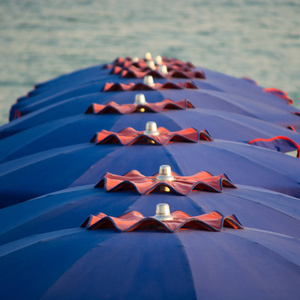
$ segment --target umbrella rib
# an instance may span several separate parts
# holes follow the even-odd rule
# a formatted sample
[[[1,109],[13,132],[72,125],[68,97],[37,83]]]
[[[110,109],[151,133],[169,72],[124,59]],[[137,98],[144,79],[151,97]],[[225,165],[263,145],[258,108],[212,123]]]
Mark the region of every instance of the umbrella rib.
[[[80,181],[85,178],[86,174],[87,174],[90,172],[91,168],[98,169],[95,166],[101,165],[102,161],[113,155],[117,152],[122,150],[124,146],[117,145],[117,147],[115,147],[114,151],[111,151],[104,156],[98,160],[81,174],[78,178],[69,185],[68,188],[78,187],[83,185],[81,184],[78,185],[78,182],[82,182]],[[92,183],[94,186],[99,180],[95,181],[97,182]],[[88,185],[86,182],[84,185]],[[104,176],[104,175],[105,174],[101,175]]]
[[[288,179],[293,182],[297,183],[296,179],[291,178],[288,174],[284,174],[284,173],[277,171],[281,169],[274,169],[274,167],[270,167],[268,164],[263,161],[258,162],[253,159],[252,157],[248,157],[245,155],[244,155],[242,151],[237,152],[236,150],[229,150],[226,148],[221,148],[224,152],[226,151],[235,155],[246,161],[248,160],[252,165],[256,165],[256,166],[265,168],[267,170],[271,170],[273,173],[281,175],[283,177]],[[278,153],[274,151],[273,150],[269,150],[262,148],[259,149],[262,151],[270,151],[273,153]],[[247,146],[247,144],[242,144],[245,146]],[[208,147],[211,147],[209,146],[211,145],[207,144]],[[217,147],[219,149],[220,149],[218,145]],[[281,155],[280,154],[280,153],[277,154]],[[257,146],[252,146],[255,147]]]
[[[167,156],[172,163],[172,169],[177,171],[175,171],[178,175],[179,171],[178,173],[179,170],[182,175],[183,175],[183,173],[179,165],[175,159],[170,151],[169,151],[167,146],[161,146],[167,154]],[[170,148],[171,150],[171,147]]]
[[[50,287],[45,291],[41,297],[41,299],[45,296],[47,295],[48,291],[50,291],[52,287],[56,285],[56,284],[64,275],[65,274],[78,262],[85,256],[89,254],[94,248],[99,247],[99,244],[96,245],[84,254],[84,255],[79,257],[79,259],[75,260],[71,266],[63,272],[60,275]],[[114,234],[113,234],[104,241],[101,241],[101,246],[108,241],[109,241],[114,238],[116,238],[118,237]],[[86,230],[85,228],[84,230]]]
[[[193,276],[191,265],[190,261],[189,260],[185,250],[183,250],[183,255],[185,258],[186,264],[187,262],[189,272],[193,287],[195,288],[193,290],[195,294],[195,299],[197,299],[196,288],[195,282]],[[175,232],[173,233],[175,237],[178,241],[181,249],[184,249],[184,246],[180,238],[179,237],[177,232]]]
[[[273,210],[277,212],[285,215],[297,221],[300,221],[300,219],[297,219],[296,217],[289,214],[285,212],[279,210],[273,207],[268,205],[265,203],[260,201],[258,197],[257,200],[255,200],[243,197],[244,196],[235,195],[228,193],[226,193],[228,192],[223,190],[223,193],[239,199],[243,199],[243,201],[247,201],[253,203],[258,203],[264,206],[269,209]]]
[[[8,243],[1,246],[0,247],[0,257],[3,256],[7,255],[11,253],[32,245],[46,241],[51,240],[58,238],[61,238],[62,236],[77,233],[82,231],[81,228],[77,227],[79,228],[70,228],[57,231],[53,231],[58,234],[53,237],[54,236],[48,236],[49,232],[24,237],[24,238],[14,241]],[[28,242],[24,244],[23,241],[24,241]],[[10,248],[13,247],[13,249]],[[52,233],[51,231],[50,234]]]
[[[246,238],[242,236],[234,234],[234,233],[227,231],[223,231],[223,233],[228,234],[237,238],[238,239],[242,239],[257,245],[278,256],[287,262],[290,263],[299,268],[300,266],[300,261],[299,263],[289,260],[281,254],[279,253],[275,250],[271,249],[265,245],[261,244],[261,243],[249,238]],[[295,238],[285,235],[279,234],[269,231],[259,230],[255,228],[253,228],[245,227],[244,230],[256,231],[263,232],[274,235],[279,236],[290,239],[300,241],[296,238]]]

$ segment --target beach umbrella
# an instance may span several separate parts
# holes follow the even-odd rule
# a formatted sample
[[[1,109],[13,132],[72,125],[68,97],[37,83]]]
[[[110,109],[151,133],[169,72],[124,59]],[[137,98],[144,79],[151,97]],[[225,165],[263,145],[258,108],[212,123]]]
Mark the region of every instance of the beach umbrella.
[[[169,203],[174,210],[183,210],[190,215],[200,215],[215,211],[221,212],[225,215],[235,214],[239,216],[239,220],[247,227],[253,227],[295,237],[300,238],[299,226],[300,218],[300,203],[298,199],[260,188],[233,184],[227,176],[212,176],[203,172],[189,177],[182,178],[175,175],[176,181],[172,182],[174,189],[167,188],[167,181],[154,190],[142,193],[137,190],[132,189],[134,183],[142,179],[131,177],[130,185],[128,180],[128,173],[125,179],[127,184],[122,186],[118,184],[118,189],[112,188],[111,181],[112,174],[106,174],[103,178],[105,186],[101,186],[101,180],[96,186],[92,185],[70,188],[14,205],[0,210],[0,217],[2,224],[0,231],[0,244],[2,244],[33,235],[75,227],[85,218],[89,215],[97,215],[100,211],[108,215],[118,216],[133,210],[138,211],[144,215],[152,215],[153,207],[163,201]],[[191,190],[183,194],[178,182],[182,185],[188,183]],[[151,179],[156,184],[160,182],[155,180],[158,175]]]
[[[184,100],[175,102],[167,99],[154,104],[148,103],[145,105],[127,104],[119,105],[114,102],[110,104],[104,105],[92,104],[86,110],[87,113],[71,117],[48,122],[44,124],[13,134],[17,126],[8,126],[6,129],[2,128],[2,135],[9,135],[0,141],[0,162],[3,162],[31,154],[60,147],[73,145],[89,142],[94,133],[103,129],[117,132],[123,130],[127,126],[142,130],[145,125],[145,120],[152,120],[173,131],[179,130],[191,126],[199,130],[207,129],[214,138],[219,139],[242,142],[246,143],[258,139],[271,139],[276,136],[280,135],[286,137],[278,144],[278,139],[274,139],[267,144],[259,144],[262,146],[282,152],[294,151],[300,144],[300,134],[291,130],[249,117],[237,114],[213,110],[193,108],[193,109],[186,108],[187,105],[192,105],[190,101]],[[162,110],[156,113],[148,111],[153,106]],[[136,109],[142,109],[146,111],[142,113],[135,112]]]
[[[148,66],[141,59],[139,63],[120,64],[115,62],[111,65],[98,66],[84,70],[77,71],[71,74],[62,76],[52,80],[47,83],[36,85],[34,90],[28,93],[27,97],[22,97],[18,99],[19,103],[24,102],[30,98],[31,101],[36,101],[56,95],[63,91],[70,91],[75,88],[82,86],[87,86],[91,83],[100,82],[105,78],[115,81],[116,77],[120,80],[125,79],[139,79],[143,78],[147,75],[151,75],[156,79],[172,79],[176,78],[195,79],[202,79],[202,81],[196,81],[201,84],[211,83],[211,87],[215,86],[215,90],[224,90],[233,94],[247,94],[253,90],[259,89],[277,96],[284,98],[289,102],[292,102],[284,92],[274,89],[263,89],[256,86],[256,82],[247,78],[240,79],[231,77],[227,75],[219,73],[203,68],[194,66],[190,63],[185,63],[179,62],[180,66],[178,64],[162,62],[165,66],[165,72],[160,67],[162,66],[156,65]],[[128,76],[130,74],[134,76]]]
[[[157,79],[174,79],[178,78],[189,79],[205,79],[205,75],[203,71],[198,71],[189,63],[182,63],[177,60],[177,64],[172,64],[168,63],[164,65],[165,69],[157,66],[152,61],[152,66],[148,66],[145,61],[140,60],[140,63],[135,63],[131,66],[109,66],[109,64],[92,67],[84,70],[80,70],[70,74],[61,76],[57,78],[41,84],[36,85],[33,90],[28,93],[27,96],[18,98],[18,102],[26,101],[29,98],[33,99],[37,97],[40,99],[49,97],[64,91],[74,89],[74,87],[84,86],[90,83],[101,82],[105,79],[111,78],[113,80],[116,78],[136,78],[140,79],[150,75]]]
[[[161,98],[160,91],[185,90],[197,90],[199,89],[194,82],[185,80],[171,80],[173,81],[159,80],[152,85],[148,83],[144,83],[143,80],[138,79],[133,82],[126,79],[120,80],[113,78],[116,82],[106,79],[101,82],[92,83],[81,87],[73,87],[73,89],[60,93],[56,96],[49,97],[41,96],[41,99],[36,99],[34,100],[28,99],[28,101],[19,102],[13,106],[12,110],[15,110],[14,114],[18,118],[27,114],[54,104],[66,99],[77,97],[90,95],[91,96],[98,96],[101,102],[111,98],[113,92],[120,92],[125,90],[128,91],[151,91],[152,93],[158,91]]]
[[[300,121],[298,116],[294,114],[298,112],[296,108],[287,104],[284,99],[259,90],[254,95],[250,95],[246,93],[237,95],[213,88],[207,85],[205,87],[203,81],[199,80],[203,86],[199,87],[199,83],[194,80],[193,83],[198,89],[174,89],[144,90],[140,84],[136,87],[140,90],[117,91],[107,92],[100,92],[104,89],[105,83],[91,84],[87,87],[80,87],[68,92],[61,93],[55,97],[48,97],[42,98],[38,101],[26,101],[22,108],[16,108],[18,117],[20,114],[23,118],[28,114],[36,116],[35,112],[46,114],[48,121],[52,111],[59,111],[50,117],[56,119],[60,117],[59,116],[60,105],[69,107],[64,111],[68,116],[76,114],[76,108],[72,108],[71,102],[84,102],[106,103],[112,101],[122,104],[125,99],[130,103],[136,93],[147,93],[147,99],[151,102],[156,102],[164,99],[169,98],[175,101],[187,98],[192,101],[196,107],[203,108],[214,109],[232,112],[254,117],[286,127],[290,125],[298,129]],[[141,83],[140,79],[131,80],[126,82],[132,82]],[[172,80],[173,83],[182,83],[184,80]],[[156,82],[167,82],[163,78]]]
[[[166,164],[170,165],[175,173],[188,175],[202,170],[215,174],[225,173],[236,183],[266,188],[298,197],[299,193],[299,159],[251,145],[220,140],[208,141],[204,136],[202,141],[185,142],[181,139],[170,139],[174,132],[165,133],[166,139],[162,145],[159,136],[146,134],[138,131],[130,137],[135,140],[136,134],[141,138],[138,142],[130,146],[121,145],[112,140],[105,144],[97,139],[94,143],[89,143],[49,150],[10,161],[0,165],[0,184],[1,208],[39,196],[43,194],[66,188],[71,185],[76,186],[94,184],[107,172],[121,175],[135,169],[146,175],[152,175],[156,173],[160,165]],[[150,144],[144,143],[149,140]],[[181,135],[181,132],[174,133]]]
[[[88,69],[85,76],[84,71],[75,73],[68,76],[64,76],[62,80],[53,80],[49,87],[44,89],[45,85],[39,86],[26,97],[20,98],[11,111],[11,118],[17,118],[34,111],[67,99],[88,95],[101,92],[119,90],[135,90],[139,89],[154,90],[179,89],[177,88],[185,82],[180,82],[180,76],[172,76],[173,72],[181,73],[181,78],[185,79],[189,83],[186,87],[193,85],[195,89],[205,92],[200,96],[202,105],[206,98],[216,98],[216,102],[221,102],[220,108],[225,105],[225,109],[239,110],[247,115],[251,114],[258,115],[262,119],[266,118],[271,121],[281,122],[281,125],[286,126],[290,125],[299,126],[299,119],[289,113],[297,111],[287,104],[292,104],[292,100],[282,91],[272,88],[265,89],[256,85],[253,80],[238,79],[202,68],[195,68],[189,63],[184,65],[188,70],[181,71],[175,70],[171,70],[168,75],[158,71],[158,65],[153,72],[150,67],[147,72],[155,77],[157,84],[150,88],[148,84],[141,84],[141,80],[146,74],[142,68],[137,68],[133,66],[141,76],[133,76],[133,78],[129,78],[124,75],[134,72],[127,66],[122,66],[121,72],[111,74],[99,67],[98,75],[93,77],[95,69],[92,72]],[[104,93],[100,93],[101,101]],[[195,76],[189,76],[190,72]],[[194,74],[202,74],[198,77]],[[206,105],[210,106],[210,101]],[[216,108],[216,103],[212,106]],[[78,81],[81,76],[82,79]]]
[[[164,205],[164,211],[158,208],[155,216],[146,218],[138,212],[132,212],[124,216],[100,216],[94,226],[78,227],[36,235],[0,246],[0,275],[2,286],[0,293],[1,298],[60,299],[114,299],[118,298],[143,299],[167,298],[178,299],[263,299],[280,298],[299,299],[299,255],[300,245],[299,240],[285,235],[243,227],[234,215],[226,216],[216,212],[198,216],[191,216],[182,211],[174,211],[169,215]],[[132,227],[128,229],[128,223],[132,223]]]

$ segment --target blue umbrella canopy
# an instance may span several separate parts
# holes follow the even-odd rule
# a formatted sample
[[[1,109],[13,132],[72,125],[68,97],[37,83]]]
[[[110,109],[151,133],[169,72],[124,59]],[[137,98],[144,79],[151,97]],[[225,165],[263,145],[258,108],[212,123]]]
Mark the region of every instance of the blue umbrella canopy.
[[[11,111],[11,119],[18,118],[0,129],[1,147],[11,149],[10,153],[0,152],[0,161],[11,160],[0,165],[0,207],[0,215],[3,225],[0,230],[0,276],[4,288],[0,290],[0,298],[57,299],[95,299],[134,298],[215,299],[222,298],[245,299],[277,297],[295,299],[299,294],[299,209],[299,200],[274,191],[300,197],[298,159],[243,143],[271,139],[280,134],[297,146],[299,134],[264,122],[300,128],[300,120],[287,95],[281,91],[259,87],[252,80],[235,78],[176,61],[183,70],[173,72],[182,78],[170,78],[148,68],[138,70],[128,69],[129,58],[116,60],[114,65],[125,68],[118,71],[111,66],[95,66],[39,85],[25,97],[20,98]],[[177,135],[170,143],[158,146],[161,136],[144,135],[135,139],[140,145],[125,146],[113,144],[123,139],[116,133],[105,140],[113,143],[103,145],[88,143],[95,132],[105,129],[118,131],[130,126],[143,131],[147,114],[98,116],[82,114],[93,103],[129,103],[142,90],[150,104],[168,98],[175,100],[190,99],[197,109],[153,114],[155,121],[173,131],[192,126],[200,130],[208,129],[217,140],[207,139],[199,142],[179,143],[183,138]],[[183,210],[184,213],[173,212],[174,220],[166,221],[161,214],[132,224],[133,232],[118,232],[127,221],[129,215],[139,220],[140,216],[154,216],[154,206],[163,201],[171,204],[172,210]],[[146,71],[157,76],[155,87],[165,87],[155,90],[142,83],[143,78],[124,78],[129,75],[134,77]],[[155,174],[161,164],[169,164],[178,175]],[[274,144],[269,147],[288,152],[287,144],[280,146]],[[179,215],[189,215],[179,227],[173,227],[180,222]],[[101,133],[94,136],[93,142],[102,143]],[[218,220],[207,217],[218,215]]]
[[[287,297],[291,299],[299,299],[299,259],[300,243],[297,239],[275,233],[248,228],[238,230],[224,227],[220,232],[200,230],[185,230],[172,233],[145,230],[121,233],[113,229],[89,230],[77,227],[33,236],[4,245],[0,247],[0,275],[2,286],[0,293],[1,298],[5,299],[10,297],[36,299],[114,299],[118,298],[143,299],[165,298],[180,299],[215,299],[219,298],[232,299],[269,299],[279,297]]]
[[[236,185],[236,188],[224,187],[221,192],[215,192],[203,190],[195,190],[184,196],[164,191],[158,193],[153,192],[143,196],[135,191],[122,190],[108,193],[104,188],[97,188],[92,185],[79,187],[71,188],[43,196],[15,205],[0,210],[0,217],[2,224],[0,231],[0,244],[6,243],[29,236],[75,227],[91,214],[96,215],[100,212],[113,216],[118,216],[133,210],[138,211],[145,215],[151,215],[155,206],[162,201],[170,204],[173,210],[182,210],[191,215],[198,215],[208,213],[212,211],[219,211],[225,216],[235,213],[243,225],[247,227],[276,232],[281,234],[300,238],[299,226],[300,220],[300,204],[298,199],[274,192],[254,187],[240,185]]]
[[[28,108],[24,107],[22,117],[13,121],[13,124],[25,124],[31,121],[32,117],[36,125],[50,120],[81,113],[85,109],[93,102],[100,103],[106,103],[110,101],[114,101],[118,103],[130,103],[137,93],[145,93],[148,102],[154,102],[160,101],[168,97],[175,101],[187,98],[191,100],[197,108],[215,109],[223,111],[232,112],[253,117],[286,127],[293,126],[299,130],[300,124],[299,116],[291,113],[299,111],[297,109],[284,103],[283,99],[277,97],[260,91],[260,95],[253,95],[254,99],[244,96],[232,94],[220,91],[215,91],[210,89],[170,90],[147,91],[147,90],[119,92],[99,92],[103,85],[95,87],[95,90],[87,93],[76,90],[71,94],[67,96],[62,95],[54,99],[50,98],[41,99],[42,103],[47,102],[44,106],[40,102],[36,103],[28,103]],[[269,101],[262,100],[256,101],[255,99],[265,97]],[[44,118],[39,118],[42,114]]]
[[[173,79],[175,78],[167,79],[155,78],[156,82],[166,83],[167,81],[172,83],[185,82],[189,81],[199,89],[193,90],[184,90],[186,96],[193,98],[197,97],[199,102],[195,105],[204,108],[216,108],[227,111],[238,112],[242,114],[256,116],[261,119],[278,123],[285,126],[291,125],[295,127],[299,127],[300,122],[298,117],[290,113],[298,111],[288,105],[292,100],[287,97],[283,92],[278,92],[272,89],[264,89],[258,86],[251,81],[243,79],[239,79],[198,67],[190,70],[199,70],[205,74],[204,78],[195,78],[189,79],[185,78]],[[141,82],[142,78],[123,78],[116,74],[110,74],[109,69],[104,69],[100,67],[91,68],[54,80],[50,83],[41,85],[29,93],[27,97],[20,98],[16,104],[12,108],[11,115],[22,116],[34,111],[51,106],[62,101],[70,99],[76,100],[85,96],[98,98],[100,102],[104,102],[108,94],[115,94],[102,92],[105,84],[109,82],[126,84],[130,82],[137,83]],[[159,93],[168,93],[168,97],[177,94],[178,90],[167,90],[158,90]],[[122,99],[124,93],[119,93]],[[151,90],[151,95],[155,92]]]
[[[258,138],[268,139],[278,135],[287,137],[300,146],[300,134],[291,130],[249,117],[244,116],[232,113],[203,109],[189,109],[185,110],[170,110],[160,113],[135,113],[120,115],[122,114],[103,114],[99,115],[89,114],[83,114],[72,117],[51,121],[46,123],[20,132],[1,140],[0,141],[0,162],[2,162],[39,152],[65,146],[69,146],[89,142],[95,133],[104,129],[117,132],[122,131],[125,127],[132,127],[138,130],[144,130],[145,126],[145,120],[151,120],[156,122],[162,126],[174,131],[186,128],[191,126],[199,130],[207,129],[214,138],[242,142],[249,142]],[[271,146],[278,151],[288,152],[296,149],[293,145],[284,139],[281,144],[274,146],[276,141],[265,145]],[[2,134],[13,134],[17,127],[12,126],[2,130]],[[9,147],[10,151],[6,151]]]
[[[19,99],[19,103],[24,105],[29,98],[31,102],[33,102],[50,97],[56,97],[62,92],[66,92],[69,94],[64,97],[69,97],[70,93],[75,89],[83,87],[88,94],[93,88],[93,84],[97,83],[101,84],[108,79],[112,82],[123,82],[134,81],[134,78],[124,78],[124,76],[120,76],[121,72],[118,74],[112,74],[112,69],[103,69],[103,66],[97,66],[84,70],[78,71],[72,74],[62,76],[62,77],[55,79],[50,82],[39,85],[36,86],[35,90],[28,93],[27,97],[23,97]],[[198,71],[203,72],[204,76],[199,78],[190,78],[201,87],[211,87],[208,89],[223,91],[228,93],[245,96],[249,94],[251,98],[255,93],[263,91],[264,89],[258,86],[252,81],[241,79],[231,77],[227,75],[218,73],[201,67],[194,68],[189,68],[190,71]],[[156,76],[155,80],[160,80],[165,75],[161,76]]]
[[[43,194],[66,188],[71,185],[76,186],[94,184],[107,172],[121,175],[135,169],[146,175],[151,175],[156,173],[160,165],[169,164],[175,172],[181,175],[187,175],[204,170],[216,175],[226,173],[235,183],[261,187],[281,192],[298,197],[300,192],[299,185],[300,175],[298,171],[299,159],[251,145],[218,140],[208,142],[203,140],[197,143],[171,143],[164,146],[152,145],[142,145],[122,146],[115,144],[96,145],[92,143],[54,149],[23,157],[0,165],[0,184],[1,208],[39,196]]]

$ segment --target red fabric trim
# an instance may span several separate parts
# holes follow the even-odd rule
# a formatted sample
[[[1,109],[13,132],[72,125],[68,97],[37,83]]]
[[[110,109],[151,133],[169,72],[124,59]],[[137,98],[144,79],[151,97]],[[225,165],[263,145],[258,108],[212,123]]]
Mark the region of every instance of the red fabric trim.
[[[295,132],[296,132],[296,129],[292,126],[287,126],[286,128],[291,130]]]
[[[17,119],[21,117],[21,112],[20,111],[16,109],[14,112],[14,116],[13,119]]]
[[[91,104],[85,113],[88,114],[97,114],[112,113],[127,114],[137,112],[142,108],[144,108],[146,112],[161,112],[165,110],[178,109],[194,108],[193,104],[188,100],[182,100],[174,102],[175,101],[168,99],[163,100],[163,101],[155,103],[147,103],[144,105],[138,105],[133,103],[131,104],[124,104],[120,105],[114,102],[110,102],[104,105],[95,103]]]
[[[195,68],[195,66],[190,62],[185,62],[185,63],[175,58],[162,57],[162,59],[163,63],[167,65],[168,67],[168,64],[172,65],[181,66],[179,67]]]
[[[192,142],[196,143],[198,140],[198,131],[193,128],[188,128],[180,131],[174,132],[169,131],[163,127],[158,128],[159,136],[151,135],[149,136],[144,134],[144,131],[137,131],[130,127],[129,127],[117,133],[103,130],[95,135],[91,141],[97,144],[117,143],[128,146],[135,144],[148,144],[148,140],[154,141],[156,145],[165,145],[172,142]]]
[[[223,227],[228,227],[234,229],[242,229],[244,228],[234,214],[226,217],[215,211],[205,214],[192,217],[181,211],[175,211],[171,213],[173,220],[165,221],[159,221],[151,217],[145,217],[137,211],[133,211],[116,218],[101,213],[95,216],[91,215],[82,223],[81,227],[85,227],[90,230],[105,229],[115,229],[122,232],[130,232],[136,230],[161,230],[167,232],[175,232],[181,229],[187,229],[211,231],[221,231]]]
[[[204,130],[200,131],[199,134],[199,140],[206,141],[212,141],[214,140],[210,134],[205,128]]]
[[[281,140],[285,140],[292,144],[297,150],[297,157],[300,158],[300,144],[299,146],[296,142],[289,138],[285,136],[275,136],[277,137],[269,138],[270,139],[259,138],[249,141],[248,144],[253,144],[257,142],[263,141],[264,142],[270,142],[275,141],[281,139]]]
[[[204,73],[204,72],[197,71],[193,72],[194,71],[178,70],[173,70],[169,71],[166,75],[156,70],[152,70],[148,68],[142,70],[140,69],[133,68],[125,69],[121,71],[118,69],[116,69],[120,67],[115,67],[114,74],[121,74],[121,77],[126,78],[138,78],[140,79],[145,77],[146,76],[151,76],[154,78],[163,78],[167,79],[176,78],[181,78],[194,79],[192,78],[205,79],[206,77]]]
[[[256,85],[257,85],[257,81],[254,80],[248,77],[242,77],[242,79],[247,80],[247,81],[252,83]]]
[[[112,62],[114,63],[104,65],[103,69],[104,68],[111,69],[115,66],[118,66],[126,68],[133,66],[140,68],[147,67],[147,62],[143,59],[139,59],[139,61],[137,62],[133,62],[131,57],[121,58],[123,57],[118,57]],[[187,62],[185,63],[175,58],[171,58],[163,57],[162,60],[165,65],[172,67],[172,66],[176,67],[187,68],[194,68],[194,66],[191,62]]]
[[[295,102],[290,98],[289,98],[287,93],[281,90],[274,88],[266,88],[264,89],[263,90],[263,91],[276,96],[287,100],[289,105],[291,105]]]
[[[225,174],[214,176],[204,170],[191,176],[180,176],[173,172],[174,180],[172,181],[157,181],[156,178],[158,174],[151,176],[144,176],[136,170],[134,170],[127,173],[123,176],[109,173],[106,173],[100,181],[94,187],[104,187],[106,191],[130,190],[134,190],[140,194],[146,195],[152,192],[159,191],[161,187],[167,187],[174,193],[182,195],[186,195],[190,193],[194,190],[206,190],[216,192],[222,192],[223,187],[236,188],[236,187]]]
[[[130,83],[126,84],[118,83],[106,83],[102,91],[104,92],[123,91],[144,90],[153,90],[174,89],[198,89],[198,87],[192,82],[188,81],[186,82],[176,83],[170,82],[166,82],[163,84],[159,83],[155,83],[155,85],[154,86],[150,86],[146,84],[142,83]]]

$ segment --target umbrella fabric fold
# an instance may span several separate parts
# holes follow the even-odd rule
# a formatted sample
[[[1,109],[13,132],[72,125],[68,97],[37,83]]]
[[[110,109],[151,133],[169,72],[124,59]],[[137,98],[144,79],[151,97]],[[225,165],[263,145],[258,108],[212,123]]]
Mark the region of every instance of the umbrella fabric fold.
[[[287,93],[281,90],[274,88],[266,88],[264,89],[263,90],[263,91],[271,94],[284,99],[287,100],[289,106],[290,105],[291,105],[295,102],[290,98],[289,98]]]
[[[300,145],[291,139],[285,136],[278,136],[268,139],[266,139],[260,138],[249,141],[248,144],[250,144],[265,148],[274,149],[272,150],[278,151],[287,152],[295,150],[297,151],[297,157],[300,158]]]

